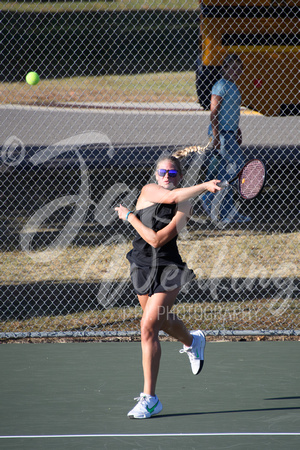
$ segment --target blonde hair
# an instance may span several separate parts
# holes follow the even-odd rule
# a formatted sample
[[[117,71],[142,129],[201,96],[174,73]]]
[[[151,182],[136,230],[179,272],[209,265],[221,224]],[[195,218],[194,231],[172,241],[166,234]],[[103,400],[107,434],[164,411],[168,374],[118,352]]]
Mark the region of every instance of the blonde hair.
[[[212,140],[212,138],[210,138],[208,143],[204,146],[192,146],[186,147],[183,149],[178,150],[172,155],[175,159],[179,160],[184,158],[190,154],[191,153],[205,153],[206,150],[210,147]]]

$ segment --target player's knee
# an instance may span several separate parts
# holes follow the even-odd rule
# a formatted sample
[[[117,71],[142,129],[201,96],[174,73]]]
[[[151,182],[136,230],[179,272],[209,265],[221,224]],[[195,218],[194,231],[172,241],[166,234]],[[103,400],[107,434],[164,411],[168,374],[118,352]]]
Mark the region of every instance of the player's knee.
[[[157,337],[159,332],[159,325],[157,321],[150,318],[145,318],[143,317],[141,321],[141,337],[142,341],[146,341],[150,339],[153,339]]]

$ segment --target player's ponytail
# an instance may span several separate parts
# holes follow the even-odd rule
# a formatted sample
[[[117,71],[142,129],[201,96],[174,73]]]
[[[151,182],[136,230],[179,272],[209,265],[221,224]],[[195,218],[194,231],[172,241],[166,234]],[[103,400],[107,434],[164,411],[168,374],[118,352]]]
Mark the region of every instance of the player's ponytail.
[[[183,149],[177,150],[172,156],[179,160],[184,158],[188,156],[191,153],[196,153],[194,152],[200,153],[204,153],[210,146],[212,139],[211,137],[209,141],[205,146],[190,146]]]

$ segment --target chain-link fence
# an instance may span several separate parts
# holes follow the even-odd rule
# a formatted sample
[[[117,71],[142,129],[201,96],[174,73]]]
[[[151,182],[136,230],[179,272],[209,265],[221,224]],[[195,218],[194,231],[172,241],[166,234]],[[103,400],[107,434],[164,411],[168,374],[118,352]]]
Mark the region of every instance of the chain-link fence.
[[[127,256],[135,232],[128,222],[118,220],[114,207],[121,203],[133,209],[142,186],[154,179],[155,164],[162,153],[170,153],[189,145],[204,145],[211,125],[215,148],[203,154],[194,153],[184,158],[184,187],[218,176],[232,177],[243,161],[259,157],[267,167],[267,181],[261,196],[245,202],[232,187],[211,199],[206,195],[193,199],[193,215],[179,237],[178,244],[183,259],[197,276],[181,289],[174,309],[190,328],[200,327],[210,334],[299,334],[299,276],[300,270],[299,231],[299,2],[248,1],[242,2],[206,1],[201,5],[191,0],[124,1],[104,2],[1,2],[1,101],[0,228],[1,260],[1,337],[40,336],[97,336],[138,334],[141,311],[131,285]],[[230,86],[237,85],[241,94],[241,112],[239,121],[239,93],[229,94],[230,89],[215,85],[221,79]],[[25,77],[29,71],[37,72],[41,80],[35,85],[26,84]],[[224,66],[224,56],[234,54],[237,59]],[[238,79],[231,74],[243,68]],[[221,112],[226,102],[230,111]]]

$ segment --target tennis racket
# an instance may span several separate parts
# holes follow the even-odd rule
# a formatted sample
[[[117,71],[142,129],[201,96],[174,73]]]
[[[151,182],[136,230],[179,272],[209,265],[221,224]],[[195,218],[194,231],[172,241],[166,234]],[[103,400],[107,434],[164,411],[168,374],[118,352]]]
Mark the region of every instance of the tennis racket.
[[[212,138],[210,138],[209,142],[204,146],[193,146],[185,147],[184,149],[180,149],[173,153],[173,156],[179,159],[181,159],[187,156],[191,153],[203,153],[210,148],[212,140]]]
[[[265,184],[266,178],[266,169],[264,164],[261,160],[257,159],[253,159],[248,161],[237,175],[229,181],[223,181],[217,184],[218,186],[223,188],[231,185],[234,181],[238,180],[237,184],[237,188],[239,193],[243,199],[249,200],[253,199],[259,195],[263,188]]]

